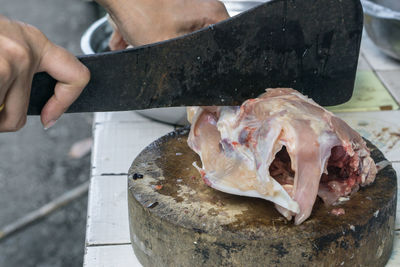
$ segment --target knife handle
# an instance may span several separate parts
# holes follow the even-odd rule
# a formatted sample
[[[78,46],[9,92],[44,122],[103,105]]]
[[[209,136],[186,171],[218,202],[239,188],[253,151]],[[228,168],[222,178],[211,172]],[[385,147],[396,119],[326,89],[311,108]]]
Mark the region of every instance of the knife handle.
[[[34,76],[31,89],[29,105],[28,110],[28,115],[40,115],[42,109],[47,102],[54,93],[54,89],[57,81],[48,74],[44,72],[34,74]]]
[[[55,86],[58,81],[45,72],[41,72],[35,74],[33,78],[27,115],[40,115],[42,110],[44,106],[54,93]],[[92,93],[95,91],[92,85],[94,82],[90,81],[76,101],[68,108],[67,113],[76,112],[81,112],[79,111],[88,112],[83,108],[87,106],[87,95],[89,98],[93,98]],[[77,56],[77,59],[84,65],[92,72],[96,65],[101,65],[101,59],[108,56],[104,54],[117,54],[117,52],[109,53],[100,53],[96,55],[91,55],[89,56],[85,55]],[[104,75],[104,73],[100,73],[100,75]]]

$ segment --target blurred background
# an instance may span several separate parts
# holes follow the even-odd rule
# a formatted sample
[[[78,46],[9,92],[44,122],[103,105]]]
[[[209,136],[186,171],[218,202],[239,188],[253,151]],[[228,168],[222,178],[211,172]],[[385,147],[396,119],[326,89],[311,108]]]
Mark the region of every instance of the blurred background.
[[[78,155],[68,155],[72,146],[85,150],[84,146],[90,143],[92,114],[74,114],[63,116],[54,127],[46,131],[42,127],[38,117],[30,117],[25,127],[20,132],[0,134],[0,229],[13,225],[20,218],[30,212],[38,209],[88,180],[90,175],[90,153],[85,153]],[[0,267],[25,266],[82,266],[84,250],[86,218],[87,210],[87,194],[83,193],[80,197],[76,197],[63,207],[22,229],[6,238],[0,238]],[[0,14],[34,25],[44,32],[50,40],[75,54],[82,54],[79,44],[82,34],[99,16],[98,8],[92,2],[80,0],[0,0]]]

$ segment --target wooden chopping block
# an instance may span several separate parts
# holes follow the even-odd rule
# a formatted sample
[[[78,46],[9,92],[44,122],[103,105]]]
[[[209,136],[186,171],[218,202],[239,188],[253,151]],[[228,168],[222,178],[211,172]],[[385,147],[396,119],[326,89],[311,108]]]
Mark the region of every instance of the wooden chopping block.
[[[373,184],[361,189],[348,201],[338,206],[346,211],[344,215],[336,216],[331,214],[332,206],[327,208],[318,198],[310,218],[298,226],[283,218],[275,209],[272,203],[264,200],[227,194],[213,189],[204,184],[199,174],[192,164],[195,160],[201,167],[200,158],[186,145],[188,129],[182,129],[171,133],[159,139],[147,147],[135,160],[130,168],[128,198],[131,241],[136,255],[143,266],[314,266],[384,266],[390,256],[393,242],[397,189],[396,173],[390,165],[379,171]],[[376,163],[385,160],[383,154],[368,141],[372,156]]]

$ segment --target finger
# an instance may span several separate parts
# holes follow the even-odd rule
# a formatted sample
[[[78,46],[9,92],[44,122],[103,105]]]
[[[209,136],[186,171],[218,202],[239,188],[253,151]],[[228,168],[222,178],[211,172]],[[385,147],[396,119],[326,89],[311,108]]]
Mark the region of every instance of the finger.
[[[204,14],[208,14],[207,20],[206,24],[209,25],[210,24],[214,24],[218,22],[226,19],[230,17],[225,6],[223,2],[217,1],[205,1],[204,3],[203,1]]]
[[[229,15],[223,3],[219,1],[211,0],[213,1],[206,1],[200,2],[200,6],[196,10],[197,14],[187,14],[181,18],[183,19],[177,23],[177,31],[178,35],[181,35],[195,31],[210,25],[229,18]],[[198,14],[204,14],[204,16],[199,16]]]
[[[14,78],[14,71],[11,66],[11,64],[0,55],[0,105],[4,103],[4,100],[7,93],[10,87],[14,82],[16,78],[15,76]]]
[[[114,30],[114,31],[111,36],[109,43],[109,46],[112,51],[118,50],[122,50],[126,48],[127,48],[128,44],[127,43],[124,39],[121,34],[118,30]]]
[[[124,39],[122,35],[117,26],[113,20],[110,15],[107,15],[107,19],[109,23],[112,27],[113,28],[113,32],[110,38],[109,42],[109,46],[112,51],[125,49],[128,45],[128,44]]]
[[[81,93],[83,89],[87,84],[90,78],[90,74],[88,69],[74,56],[64,49],[49,42],[41,60],[39,71],[45,71],[55,79],[58,81],[55,87],[54,94],[45,105],[41,113],[41,121],[45,128],[49,128],[68,108],[77,98]]]
[[[25,125],[26,121],[28,105],[29,101],[30,81],[32,80],[32,76],[28,77],[19,79],[13,83],[5,98],[4,103],[4,108],[0,114],[0,132],[11,132],[16,131],[20,129]]]

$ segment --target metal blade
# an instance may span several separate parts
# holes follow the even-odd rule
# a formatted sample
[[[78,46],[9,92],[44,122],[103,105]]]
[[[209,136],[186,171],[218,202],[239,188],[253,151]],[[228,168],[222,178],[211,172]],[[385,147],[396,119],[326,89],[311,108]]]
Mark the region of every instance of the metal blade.
[[[363,18],[362,8],[359,0],[273,0],[227,20],[193,33],[175,39],[122,51],[83,56],[79,58],[91,71],[92,77],[90,82],[76,102],[69,108],[68,112],[85,112],[134,110],[160,107],[205,105],[237,105],[249,98],[257,97],[268,87],[291,87],[312,98],[321,105],[333,105],[345,102],[351,97],[353,90],[362,32]],[[37,115],[53,92],[55,81],[44,72],[34,76],[28,114]]]

